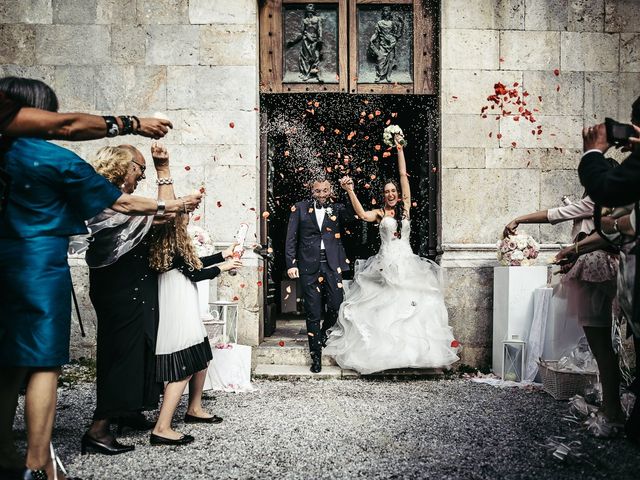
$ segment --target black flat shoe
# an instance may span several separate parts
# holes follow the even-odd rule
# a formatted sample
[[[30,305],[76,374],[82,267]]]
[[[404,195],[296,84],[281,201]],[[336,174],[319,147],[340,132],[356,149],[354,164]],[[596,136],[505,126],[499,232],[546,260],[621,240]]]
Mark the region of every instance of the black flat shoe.
[[[115,438],[109,442],[100,442],[94,439],[85,433],[81,441],[81,454],[85,455],[88,450],[107,455],[115,455],[135,450],[135,446],[131,445],[124,445],[118,442]]]
[[[201,417],[197,417],[189,414],[185,414],[184,421],[186,423],[200,423],[217,424],[222,422],[223,420],[222,418],[215,415],[205,418]]]
[[[192,443],[195,440],[193,436],[186,434],[184,434],[181,438],[177,439],[171,439],[164,437],[151,433],[150,438],[150,445],[184,445]]]
[[[147,431],[153,429],[155,425],[155,422],[148,421],[143,414],[139,413],[134,415],[123,417],[119,417],[117,420],[117,433],[120,435],[127,428],[136,431]]]

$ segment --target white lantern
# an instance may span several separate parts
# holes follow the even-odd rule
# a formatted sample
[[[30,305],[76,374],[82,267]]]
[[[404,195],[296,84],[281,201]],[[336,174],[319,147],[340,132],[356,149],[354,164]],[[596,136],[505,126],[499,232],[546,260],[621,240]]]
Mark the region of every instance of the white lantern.
[[[238,315],[238,302],[218,301],[208,303],[212,320],[202,321],[207,331],[208,337],[212,344],[221,343],[237,343]]]
[[[502,375],[502,379],[506,381],[511,381],[520,382],[523,380],[525,371],[525,353],[526,343],[522,340],[517,335],[513,335],[511,339],[503,341]]]

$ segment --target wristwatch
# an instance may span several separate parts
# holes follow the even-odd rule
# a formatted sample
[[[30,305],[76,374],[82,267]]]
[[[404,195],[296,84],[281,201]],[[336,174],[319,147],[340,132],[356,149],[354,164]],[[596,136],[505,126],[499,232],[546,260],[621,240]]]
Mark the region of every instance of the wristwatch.
[[[158,199],[157,204],[156,216],[163,216],[165,215],[166,207],[166,202],[163,200],[159,200]]]

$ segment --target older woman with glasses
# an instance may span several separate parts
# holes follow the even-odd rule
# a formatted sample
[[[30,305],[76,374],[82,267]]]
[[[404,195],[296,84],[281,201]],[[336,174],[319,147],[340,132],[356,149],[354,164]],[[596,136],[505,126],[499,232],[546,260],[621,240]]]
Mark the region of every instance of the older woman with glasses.
[[[155,367],[155,349],[158,319],[158,286],[157,273],[149,267],[148,257],[149,243],[147,235],[154,220],[153,216],[132,218],[107,209],[87,222],[93,239],[87,251],[86,260],[90,268],[90,297],[97,315],[97,402],[92,425],[82,438],[81,447],[82,454],[88,451],[112,455],[128,452],[135,448],[131,445],[122,445],[110,431],[111,422],[117,422],[119,432],[126,426],[140,431],[153,428],[141,412],[156,408],[163,385],[156,382]],[[116,147],[104,147],[90,160],[98,172],[124,193],[132,193],[145,176],[146,162],[142,154],[132,146],[123,145]],[[165,148],[155,144],[151,150],[157,177],[158,199],[169,201],[175,198],[169,167],[169,158]]]

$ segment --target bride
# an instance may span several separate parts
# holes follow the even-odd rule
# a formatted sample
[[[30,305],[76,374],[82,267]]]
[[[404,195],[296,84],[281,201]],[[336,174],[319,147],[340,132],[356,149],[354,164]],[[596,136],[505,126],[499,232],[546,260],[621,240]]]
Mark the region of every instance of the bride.
[[[356,370],[363,375],[395,368],[431,368],[448,366],[458,360],[452,331],[448,324],[448,314],[444,303],[442,273],[438,265],[413,253],[409,244],[410,230],[409,212],[411,204],[410,189],[400,134],[394,138],[396,144],[401,191],[393,180],[384,184],[384,207],[366,212],[355,194],[353,179],[344,176],[340,182],[342,188],[347,192],[355,212],[363,221],[378,223],[382,246],[377,254],[363,261],[356,261],[354,281],[345,294],[345,299],[341,306],[337,323],[330,333],[324,353],[334,356],[341,367]]]

